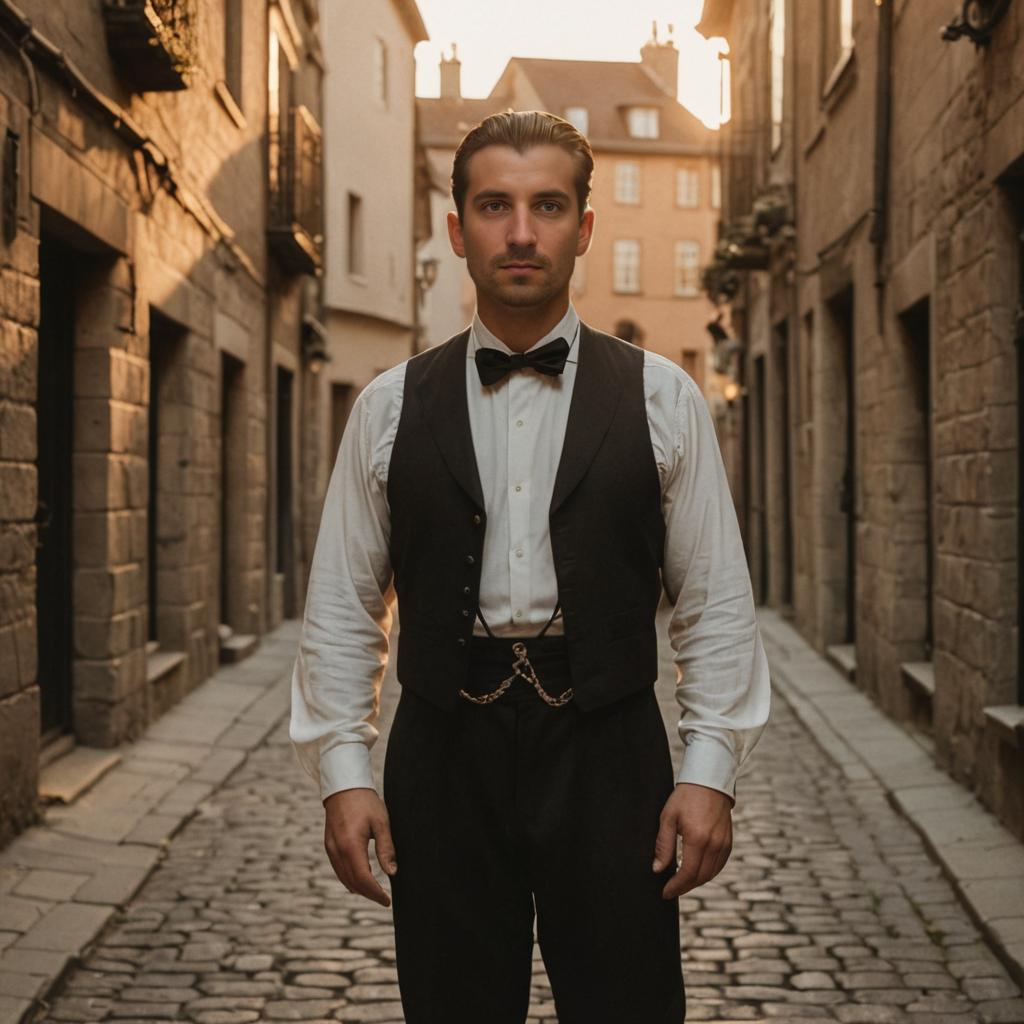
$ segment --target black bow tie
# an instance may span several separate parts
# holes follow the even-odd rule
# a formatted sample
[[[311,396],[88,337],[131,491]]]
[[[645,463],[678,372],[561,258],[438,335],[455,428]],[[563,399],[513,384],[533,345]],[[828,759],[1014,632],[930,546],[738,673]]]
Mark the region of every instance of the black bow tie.
[[[564,338],[557,338],[541,347],[526,353],[515,353],[510,355],[494,348],[479,348],[475,354],[475,360],[481,383],[486,386],[493,385],[501,380],[511,372],[524,369],[532,369],[545,375],[554,376],[562,374],[570,349],[569,343]]]

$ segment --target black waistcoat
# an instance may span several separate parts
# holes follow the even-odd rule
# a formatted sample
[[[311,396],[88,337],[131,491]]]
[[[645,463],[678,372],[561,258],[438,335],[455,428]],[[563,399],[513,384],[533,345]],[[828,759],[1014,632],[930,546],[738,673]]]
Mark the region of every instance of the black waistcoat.
[[[643,390],[643,351],[581,324],[577,369],[566,431],[549,513],[550,535],[576,702],[583,710],[599,707],[655,682],[658,669],[655,616],[660,594],[664,533],[659,476],[652,449]],[[397,674],[401,683],[442,708],[453,708],[468,677],[469,647],[478,601],[486,515],[470,427],[466,386],[468,330],[441,345],[415,357],[407,365],[402,410],[389,468],[387,491],[391,515],[390,551],[400,616]]]

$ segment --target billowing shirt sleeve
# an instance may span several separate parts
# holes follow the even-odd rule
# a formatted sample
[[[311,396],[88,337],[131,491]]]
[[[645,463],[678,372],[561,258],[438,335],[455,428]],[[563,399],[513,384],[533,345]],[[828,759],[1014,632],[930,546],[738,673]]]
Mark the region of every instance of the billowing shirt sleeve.
[[[376,725],[394,601],[389,553],[390,515],[386,498],[387,467],[400,409],[402,379],[395,376],[400,367],[378,378],[362,392],[352,409],[329,482],[311,567],[299,647],[292,675],[290,736],[302,765],[320,787],[321,799],[346,788],[375,787],[368,752],[378,736]]]
[[[667,360],[664,367],[653,369],[648,408],[654,449],[662,479],[662,495],[666,532],[663,571],[664,590],[673,606],[668,633],[678,671],[676,696],[682,712],[678,728],[685,749],[676,782],[696,783],[719,790],[734,798],[736,775],[762,733],[769,714],[770,695],[769,669],[756,621],[751,584],[739,528],[714,427],[707,404],[693,380]]]

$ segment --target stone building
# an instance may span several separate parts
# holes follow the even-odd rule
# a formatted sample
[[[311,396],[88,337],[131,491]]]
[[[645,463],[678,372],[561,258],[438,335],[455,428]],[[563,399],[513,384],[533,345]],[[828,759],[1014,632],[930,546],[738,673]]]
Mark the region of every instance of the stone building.
[[[415,190],[415,116],[413,48],[428,35],[414,0],[369,0],[365,3],[328,3],[324,5],[324,45],[330,57],[325,85],[327,247],[325,257],[324,296],[330,359],[323,376],[327,390],[325,427],[333,445],[330,467],[354,398],[377,374],[413,355],[417,332],[414,258],[417,233]]]
[[[671,41],[658,41],[657,28],[636,62],[587,61],[511,58],[486,100],[462,98],[457,54],[441,59],[441,97],[418,99],[419,134],[433,185],[433,234],[420,257],[438,261],[437,279],[425,301],[424,324],[428,342],[441,342],[467,323],[473,309],[463,264],[450,253],[443,217],[452,207],[448,180],[455,148],[465,132],[487,115],[507,108],[548,110],[569,120],[588,136],[596,157],[592,203],[598,215],[590,252],[577,262],[572,298],[583,319],[600,329],[626,336],[682,365],[704,387],[713,380],[706,323],[714,310],[700,289],[699,272],[714,246],[719,188],[716,135],[677,101],[679,53]]]
[[[82,778],[93,777],[117,756],[99,753],[132,738],[225,660],[238,659],[285,615],[295,614],[304,580],[306,506],[299,499],[299,472],[316,448],[304,410],[319,361],[317,275],[321,264],[320,101],[322,66],[315,0],[36,0],[0,0],[0,459],[0,824],[1,843],[36,815],[40,773],[75,746]]]
[[[729,40],[732,120],[723,131],[723,205],[720,241],[703,281],[727,313],[721,346],[744,396],[720,418],[723,445],[733,473],[759,599],[789,611],[797,628],[935,753],[938,762],[977,794],[1016,833],[1024,837],[1024,692],[1021,688],[1021,340],[1024,329],[1024,11],[1020,4],[971,4],[971,23],[909,0],[831,0],[798,7],[793,0],[707,0],[700,30]]]

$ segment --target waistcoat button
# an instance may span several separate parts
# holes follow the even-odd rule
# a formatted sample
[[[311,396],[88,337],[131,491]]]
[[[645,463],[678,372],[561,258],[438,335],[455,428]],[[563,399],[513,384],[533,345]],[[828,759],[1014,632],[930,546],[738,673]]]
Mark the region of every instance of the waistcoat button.
[[[470,595],[472,592],[472,588],[469,586],[464,586],[463,591],[464,595]]]
[[[465,555],[465,562],[467,565],[471,565],[475,564],[475,558],[471,555]]]
[[[470,610],[468,609],[462,609],[462,613],[461,611],[462,616],[468,618],[470,615]]]
[[[465,647],[467,643],[466,639],[462,637],[457,639],[457,644],[461,647]]]
[[[473,523],[476,525],[480,525],[482,522],[482,517],[478,514],[473,515]]]

